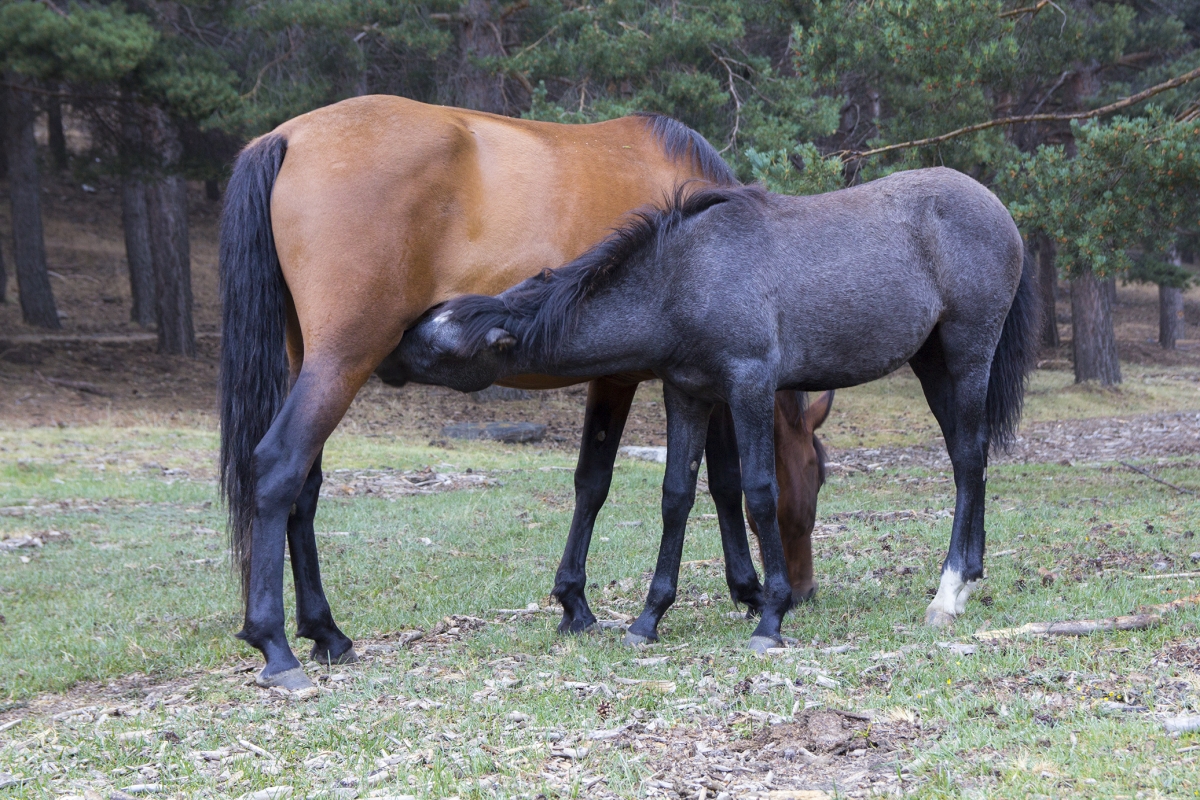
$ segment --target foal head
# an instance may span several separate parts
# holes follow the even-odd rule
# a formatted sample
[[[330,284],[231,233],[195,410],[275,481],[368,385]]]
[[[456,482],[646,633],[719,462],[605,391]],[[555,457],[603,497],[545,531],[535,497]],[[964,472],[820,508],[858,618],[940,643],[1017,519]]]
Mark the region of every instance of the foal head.
[[[413,328],[406,331],[399,346],[389,361],[400,366],[404,374],[399,383],[407,381],[445,386],[464,392],[477,391],[488,387],[500,377],[503,364],[503,354],[516,344],[516,338],[499,326],[488,331],[484,337],[483,346],[464,347],[464,326],[455,316],[452,309],[439,306],[426,313]]]

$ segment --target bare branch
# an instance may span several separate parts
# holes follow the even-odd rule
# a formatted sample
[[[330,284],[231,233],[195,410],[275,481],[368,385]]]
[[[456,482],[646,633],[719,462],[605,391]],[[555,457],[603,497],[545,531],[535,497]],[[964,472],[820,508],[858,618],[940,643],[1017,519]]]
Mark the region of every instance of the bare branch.
[[[733,128],[727,145],[718,152],[723,153],[732,148],[736,147],[737,138],[740,127],[740,114],[743,104],[737,92],[735,82],[735,75],[730,64],[731,59],[717,53],[714,49],[710,47],[710,52],[713,56],[726,70],[728,78],[728,87],[735,104],[735,116]]]
[[[1050,0],[1041,0],[1036,5],[1014,9],[999,14],[999,18],[1015,17],[1027,14],[1034,16],[1040,12],[1045,6],[1050,5]]]
[[[968,134],[1001,126],[1034,122],[1083,120],[1106,115],[1138,104],[1151,97],[1200,78],[1200,67],[1182,75],[1105,106],[1088,111],[1065,114],[1034,114],[996,119],[962,128],[933,137],[889,145],[864,151],[840,151],[834,154],[845,160],[859,159],[912,148],[938,144]]]
[[[41,3],[60,16],[60,17],[67,18],[69,14],[56,6],[51,0],[41,0]]]

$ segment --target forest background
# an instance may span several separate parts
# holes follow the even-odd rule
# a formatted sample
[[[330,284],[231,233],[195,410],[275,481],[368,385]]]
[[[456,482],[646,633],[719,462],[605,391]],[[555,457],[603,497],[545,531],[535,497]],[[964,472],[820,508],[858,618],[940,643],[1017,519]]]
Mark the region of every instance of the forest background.
[[[1136,0],[1108,4],[1086,0],[725,0],[690,4],[672,0],[515,0],[430,0],[200,0],[126,3],[5,0],[0,3],[0,67],[3,71],[0,177],[7,176],[12,206],[12,237],[0,247],[0,299],[5,299],[9,267],[26,324],[53,329],[60,325],[46,264],[39,185],[46,170],[70,170],[83,182],[98,172],[118,176],[134,321],[157,331],[159,351],[194,355],[186,181],[203,181],[214,200],[241,144],[293,116],[351,96],[380,93],[542,120],[585,123],[640,111],[664,112],[694,127],[714,143],[743,179],[794,194],[833,190],[902,169],[946,164],[991,186],[1012,211],[1037,262],[1042,296],[1051,299],[1060,278],[1069,281],[1076,381],[1121,382],[1111,315],[1116,279],[1159,285],[1161,346],[1173,349],[1183,327],[1183,289],[1191,285],[1200,233],[1200,1]],[[90,151],[68,153],[63,118],[87,127]],[[48,127],[48,157],[40,158],[33,130],[40,116]],[[1059,332],[1050,313],[1042,337],[1057,347]]]

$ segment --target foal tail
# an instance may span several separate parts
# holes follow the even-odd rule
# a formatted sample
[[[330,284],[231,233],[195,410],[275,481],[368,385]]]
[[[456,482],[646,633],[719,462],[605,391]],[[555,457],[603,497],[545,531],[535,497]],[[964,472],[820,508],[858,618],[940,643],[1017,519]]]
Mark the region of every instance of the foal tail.
[[[222,310],[222,343],[219,380],[221,427],[220,470],[222,496],[227,504],[232,559],[240,574],[243,600],[248,588],[252,522],[255,508],[254,451],[282,406],[288,391],[289,370],[285,344],[287,294],[274,242],[270,216],[271,193],[286,153],[286,141],[279,135],[267,135],[250,144],[238,157],[229,182],[221,221],[219,255]]]
[[[1024,258],[1019,285],[1003,325],[1000,339],[992,359],[986,402],[986,412],[989,425],[989,443],[994,450],[1007,450],[1013,442],[1023,406],[1024,393],[1030,372],[1035,368],[1038,351],[1038,336],[1041,320],[1041,308],[1035,285],[1034,265],[1031,259]]]

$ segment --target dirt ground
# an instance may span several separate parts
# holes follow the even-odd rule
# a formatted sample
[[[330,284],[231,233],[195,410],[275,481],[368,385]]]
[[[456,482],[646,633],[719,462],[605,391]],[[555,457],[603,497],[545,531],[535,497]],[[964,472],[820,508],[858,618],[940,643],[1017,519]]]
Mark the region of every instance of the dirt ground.
[[[64,329],[50,334],[21,323],[14,278],[9,280],[9,302],[0,305],[0,419],[9,426],[111,424],[184,419],[208,428],[214,424],[219,343],[219,303],[217,295],[217,235],[219,204],[206,199],[199,184],[192,187],[190,217],[192,266],[198,353],[195,359],[157,355],[154,335],[129,321],[130,300],[116,181],[91,178],[88,185],[65,175],[47,179],[43,194],[46,239],[52,282]],[[581,425],[585,387],[538,393],[526,401],[480,403],[448,389],[424,387],[388,388],[372,377],[351,410],[345,423],[369,433],[410,435],[439,441],[443,425],[458,421],[532,420],[548,425],[548,446],[574,449]],[[1118,288],[1116,327],[1122,362],[1166,369],[1200,367],[1200,288],[1188,292],[1185,306],[1188,338],[1172,353],[1157,347],[1157,294],[1154,287],[1130,285]],[[1066,459],[1101,423],[1042,425],[1046,433],[1017,446],[1023,460]],[[664,445],[664,412],[653,391],[639,394],[624,437],[629,444]],[[1040,365],[1043,369],[1070,370],[1069,296],[1062,285],[1056,314],[1065,344],[1056,352],[1045,352]],[[1182,421],[1189,431],[1182,445],[1175,435],[1164,437],[1172,452],[1195,451],[1196,420]],[[935,447],[909,454],[917,462],[945,460]],[[1143,424],[1138,447],[1117,451],[1129,454],[1146,449],[1147,426]],[[0,230],[9,230],[7,205],[0,208]],[[1,244],[11,269],[11,240],[6,236]],[[1046,443],[1056,438],[1063,447]]]

